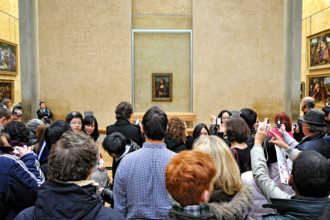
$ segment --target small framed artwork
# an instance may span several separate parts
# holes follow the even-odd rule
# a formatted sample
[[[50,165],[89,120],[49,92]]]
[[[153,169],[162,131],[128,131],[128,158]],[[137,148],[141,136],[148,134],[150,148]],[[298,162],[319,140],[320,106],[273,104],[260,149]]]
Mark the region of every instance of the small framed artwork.
[[[0,74],[8,74],[15,75],[18,73],[17,56],[17,44],[12,43],[2,40],[0,40]]]
[[[152,101],[172,101],[172,73],[152,73]]]
[[[310,96],[314,98],[316,102],[317,105],[323,105],[324,107],[325,102],[329,101],[330,99],[330,74],[322,74],[320,75],[308,75],[307,78],[307,88],[308,96]]]
[[[328,30],[321,33],[312,36],[308,38],[308,48],[309,60],[308,58],[309,68],[315,69],[313,68],[329,68],[330,66],[330,30]]]
[[[0,79],[0,101],[2,102],[4,98],[10,99],[13,103],[14,101],[14,80],[4,80]]]

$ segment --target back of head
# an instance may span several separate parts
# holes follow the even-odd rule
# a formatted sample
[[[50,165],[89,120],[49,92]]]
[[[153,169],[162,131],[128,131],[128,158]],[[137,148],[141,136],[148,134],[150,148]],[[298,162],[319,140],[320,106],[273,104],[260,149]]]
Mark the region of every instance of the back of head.
[[[315,110],[317,109],[312,109],[308,111],[307,111],[301,120],[305,123],[307,124],[307,128],[310,133],[314,134],[318,134],[322,136],[324,136],[327,132],[327,126],[325,122],[325,114],[323,111]]]
[[[117,121],[119,119],[123,119],[128,120],[131,116],[132,112],[133,114],[133,109],[131,104],[127,102],[122,102],[118,104],[118,107],[117,105],[115,112]]]
[[[168,122],[166,113],[165,113],[160,109],[157,107],[152,107],[144,114],[142,122],[144,131],[144,132],[147,137],[152,140],[163,140],[165,136],[166,133],[167,123]]]
[[[251,109],[247,108],[242,108],[244,109],[241,109],[240,113],[240,117],[244,119],[250,129],[252,128],[255,123],[257,119],[257,115],[255,111]]]
[[[178,202],[181,206],[196,205],[200,204],[202,195],[206,189],[209,191],[214,181],[216,173],[216,169],[213,162],[212,157],[208,154],[204,153],[200,151],[183,151],[178,154],[174,156],[167,165],[165,173],[166,179],[166,187],[168,191],[174,200]]]
[[[29,139],[29,131],[25,125],[21,122],[15,121],[10,121],[5,127],[4,132],[8,133],[10,135],[11,139],[11,141],[15,141],[20,143],[14,143],[20,146],[28,143]]]
[[[0,108],[0,118],[1,118],[5,117],[7,121],[9,118],[10,120],[11,114],[11,113],[8,109],[2,108]]]
[[[86,134],[85,130],[85,126],[87,125],[91,125],[94,121],[94,130],[92,134],[91,133],[91,137],[95,140],[97,140],[100,134],[98,128],[98,123],[96,119],[93,115],[88,115],[83,119],[82,124],[82,129]]]
[[[227,136],[229,141],[232,142],[237,141],[235,142],[241,143],[246,142],[249,138],[250,134],[250,130],[248,126],[244,120],[242,118],[238,117],[232,117],[227,121],[226,126],[226,130]]]
[[[198,138],[194,145],[193,149],[202,151],[211,155],[213,159],[216,169],[216,177],[215,186],[223,189],[227,194],[232,195],[237,192],[241,191],[242,185],[239,168],[227,144],[217,136],[206,136]]]
[[[73,118],[80,118],[81,120],[82,121],[83,121],[83,117],[82,117],[81,113],[80,113],[76,111],[72,111],[74,112],[69,112],[71,113],[67,114],[66,118],[66,122],[70,124],[70,123]]]
[[[304,97],[302,100],[302,108],[306,108],[307,107],[309,109],[313,109],[315,106],[315,99],[311,97],[307,96],[308,97]]]
[[[68,131],[72,131],[72,129],[70,125],[64,121],[63,120],[59,120],[52,123],[46,128],[45,135],[45,139],[48,149],[51,149],[53,144],[57,142],[60,138],[64,132]]]
[[[318,198],[325,197],[329,196],[330,190],[330,167],[329,162],[327,159],[317,152],[312,150],[307,150],[301,152],[298,156],[293,162],[292,174],[294,183],[295,186],[301,196],[311,197]]]
[[[43,121],[42,121],[39,119],[35,119],[37,118],[29,120],[27,124],[26,125],[27,128],[35,134],[38,128],[42,123],[43,125]]]
[[[205,124],[201,123],[199,124],[194,128],[193,135],[192,135],[194,139],[198,138],[200,136],[201,132],[202,129],[204,128],[207,132],[208,136],[209,134],[209,130]]]
[[[167,130],[166,138],[173,139],[171,140],[175,140],[178,142],[184,142],[186,139],[186,127],[185,122],[181,119],[177,117],[171,117],[168,122],[168,132]]]
[[[119,156],[120,156],[125,152],[126,146],[126,138],[122,133],[118,132],[113,132],[105,138],[102,144],[103,148],[110,154],[114,153],[115,154]]]
[[[323,106],[322,110],[325,114],[326,118],[329,114],[330,112],[330,107],[328,106],[324,107]]]
[[[292,129],[292,124],[290,118],[290,116],[284,112],[282,112],[278,113],[275,117],[275,125],[277,122],[277,120],[280,120],[281,124],[283,124],[284,125],[287,132],[290,132]]]
[[[92,141],[90,137],[83,133],[82,132],[76,133],[72,131],[66,131],[62,136],[59,141],[55,143],[51,150],[50,155],[48,159],[48,178],[51,180],[67,182],[68,181],[75,181],[86,180],[90,173],[92,168],[96,165],[98,148],[96,144]]]

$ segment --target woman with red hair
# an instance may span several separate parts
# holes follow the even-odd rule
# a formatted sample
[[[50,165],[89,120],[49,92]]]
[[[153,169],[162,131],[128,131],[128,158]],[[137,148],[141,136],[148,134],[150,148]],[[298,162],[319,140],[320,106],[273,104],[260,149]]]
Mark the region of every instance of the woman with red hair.
[[[290,117],[287,113],[283,112],[281,112],[277,114],[275,118],[275,125],[277,125],[277,120],[280,120],[280,124],[283,124],[285,127],[285,129],[291,137],[293,137],[292,130],[292,124],[290,118]],[[281,135],[277,130],[276,128],[273,128],[272,131],[281,137]],[[274,136],[270,131],[269,136],[273,137]]]

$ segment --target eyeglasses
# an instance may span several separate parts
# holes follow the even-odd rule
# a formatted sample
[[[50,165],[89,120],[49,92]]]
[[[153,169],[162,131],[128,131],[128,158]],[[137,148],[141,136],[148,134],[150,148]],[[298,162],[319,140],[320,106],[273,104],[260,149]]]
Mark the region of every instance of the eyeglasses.
[[[82,123],[80,122],[70,122],[71,125],[82,125]]]

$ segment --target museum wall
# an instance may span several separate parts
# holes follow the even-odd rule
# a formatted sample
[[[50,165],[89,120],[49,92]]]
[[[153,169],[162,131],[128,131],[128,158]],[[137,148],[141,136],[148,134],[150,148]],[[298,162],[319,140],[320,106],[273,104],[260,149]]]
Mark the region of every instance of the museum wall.
[[[316,0],[312,1],[308,0],[304,0],[303,3],[302,33],[302,46],[301,69],[301,81],[304,82],[305,92],[304,96],[308,95],[308,76],[316,76],[320,74],[322,75],[326,74],[330,75],[330,66],[328,65],[326,66],[310,67],[308,60],[309,60],[309,38],[318,34],[330,31],[330,22],[329,24],[330,16],[330,1],[320,0]],[[320,109],[323,107],[323,104],[317,104],[317,108]]]
[[[201,122],[209,123],[209,113],[218,114],[221,109],[238,110],[244,107],[250,107],[257,111],[262,120],[265,116],[272,118],[283,109],[282,93],[283,89],[284,1],[259,0],[239,1],[210,0],[206,1],[190,0],[162,0],[80,1],[76,0],[68,1],[63,6],[62,1],[43,0],[38,2],[40,94],[40,99],[44,100],[54,113],[56,119],[63,119],[70,110],[85,111],[92,110],[99,121],[101,127],[115,122],[114,108],[121,100],[132,101],[131,54],[131,29],[193,29],[193,112],[198,116],[192,127]],[[141,96],[141,111],[153,103],[149,97]],[[136,79],[135,84],[150,83],[149,79]],[[170,111],[175,111],[176,107],[161,103]],[[179,82],[186,80],[179,78],[175,89],[181,89]],[[154,70],[144,72],[149,76]],[[148,88],[140,92],[151,92]],[[186,101],[178,94],[179,100]],[[185,107],[178,111],[187,111]],[[184,88],[183,93],[190,89]],[[145,38],[142,43],[148,42]]]
[[[0,74],[0,80],[14,80],[14,96],[13,103],[15,104],[21,100],[21,80],[20,75],[19,54],[19,25],[18,4],[18,0],[14,0],[10,1],[6,0],[0,0],[0,39],[12,43],[17,44],[18,46],[17,48],[18,54],[16,54],[16,60],[18,67],[18,75],[10,75]]]

